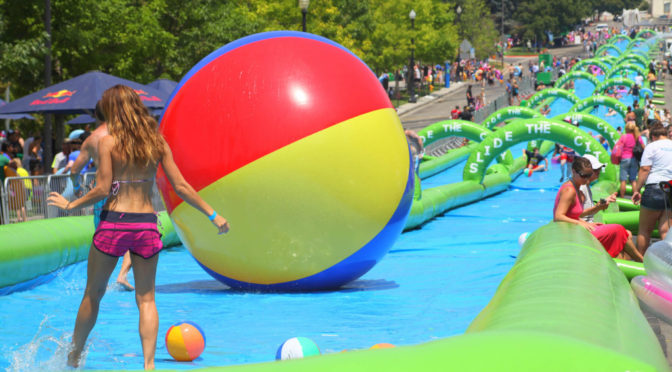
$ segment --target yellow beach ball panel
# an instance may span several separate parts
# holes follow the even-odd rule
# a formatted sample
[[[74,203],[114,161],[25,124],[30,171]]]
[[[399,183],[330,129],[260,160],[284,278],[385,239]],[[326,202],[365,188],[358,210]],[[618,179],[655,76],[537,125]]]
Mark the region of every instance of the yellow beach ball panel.
[[[243,167],[200,190],[199,194],[231,223],[231,231],[225,235],[217,235],[214,228],[200,212],[182,202],[171,214],[180,237],[192,254],[201,264],[222,275],[240,281],[257,284],[273,284],[296,280],[316,274],[338,263],[361,248],[381,231],[397,208],[407,185],[410,163],[407,142],[397,115],[393,109],[386,108],[370,112],[337,124],[282,148]]]

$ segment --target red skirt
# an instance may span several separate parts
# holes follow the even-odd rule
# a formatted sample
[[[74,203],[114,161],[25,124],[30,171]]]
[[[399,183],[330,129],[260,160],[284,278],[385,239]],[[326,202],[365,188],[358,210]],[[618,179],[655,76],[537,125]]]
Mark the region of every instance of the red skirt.
[[[591,232],[600,242],[611,257],[616,257],[623,249],[628,237],[628,232],[623,226],[616,224],[604,224],[596,227],[596,229]]]

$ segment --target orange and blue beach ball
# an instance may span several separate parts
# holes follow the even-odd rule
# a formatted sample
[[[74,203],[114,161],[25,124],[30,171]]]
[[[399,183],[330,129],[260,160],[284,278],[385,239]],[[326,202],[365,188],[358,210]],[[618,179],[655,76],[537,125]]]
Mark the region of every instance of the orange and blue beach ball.
[[[237,40],[213,52],[188,72],[174,91],[161,119],[160,130],[172,149],[175,161],[185,178],[212,207],[230,222],[231,231],[220,236],[204,215],[178,198],[161,169],[157,181],[169,213],[181,240],[199,264],[213,277],[234,288],[250,290],[293,291],[319,290],[336,288],[363,275],[382,259],[403,229],[412,201],[413,181],[410,154],[402,126],[394,108],[374,73],[356,55],[337,43],[309,33],[283,31],[257,34]]]
[[[175,324],[168,329],[165,338],[166,347],[170,355],[177,361],[191,361],[199,357],[206,345],[206,341],[205,334],[199,326],[192,322],[184,321]]]

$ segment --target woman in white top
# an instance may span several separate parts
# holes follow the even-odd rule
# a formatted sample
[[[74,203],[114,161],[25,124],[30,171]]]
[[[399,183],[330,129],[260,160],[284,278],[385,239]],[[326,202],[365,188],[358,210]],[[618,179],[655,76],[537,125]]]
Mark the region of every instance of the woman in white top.
[[[651,234],[657,222],[661,238],[665,237],[669,229],[672,213],[666,213],[670,208],[670,201],[658,184],[672,180],[672,142],[668,137],[667,129],[660,124],[653,126],[650,130],[651,143],[645,148],[642,157],[637,181],[633,192],[632,199],[635,204],[641,203],[639,219],[639,231],[637,239],[637,247],[643,254],[648,247]],[[646,186],[643,194],[638,193],[642,186]]]

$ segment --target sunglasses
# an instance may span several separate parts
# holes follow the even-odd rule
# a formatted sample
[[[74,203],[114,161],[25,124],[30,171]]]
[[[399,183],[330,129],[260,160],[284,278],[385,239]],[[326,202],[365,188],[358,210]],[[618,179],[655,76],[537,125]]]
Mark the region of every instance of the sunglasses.
[[[586,174],[577,171],[576,173],[581,177],[585,179],[587,179],[593,176],[594,173],[592,171],[589,173],[584,173]]]

